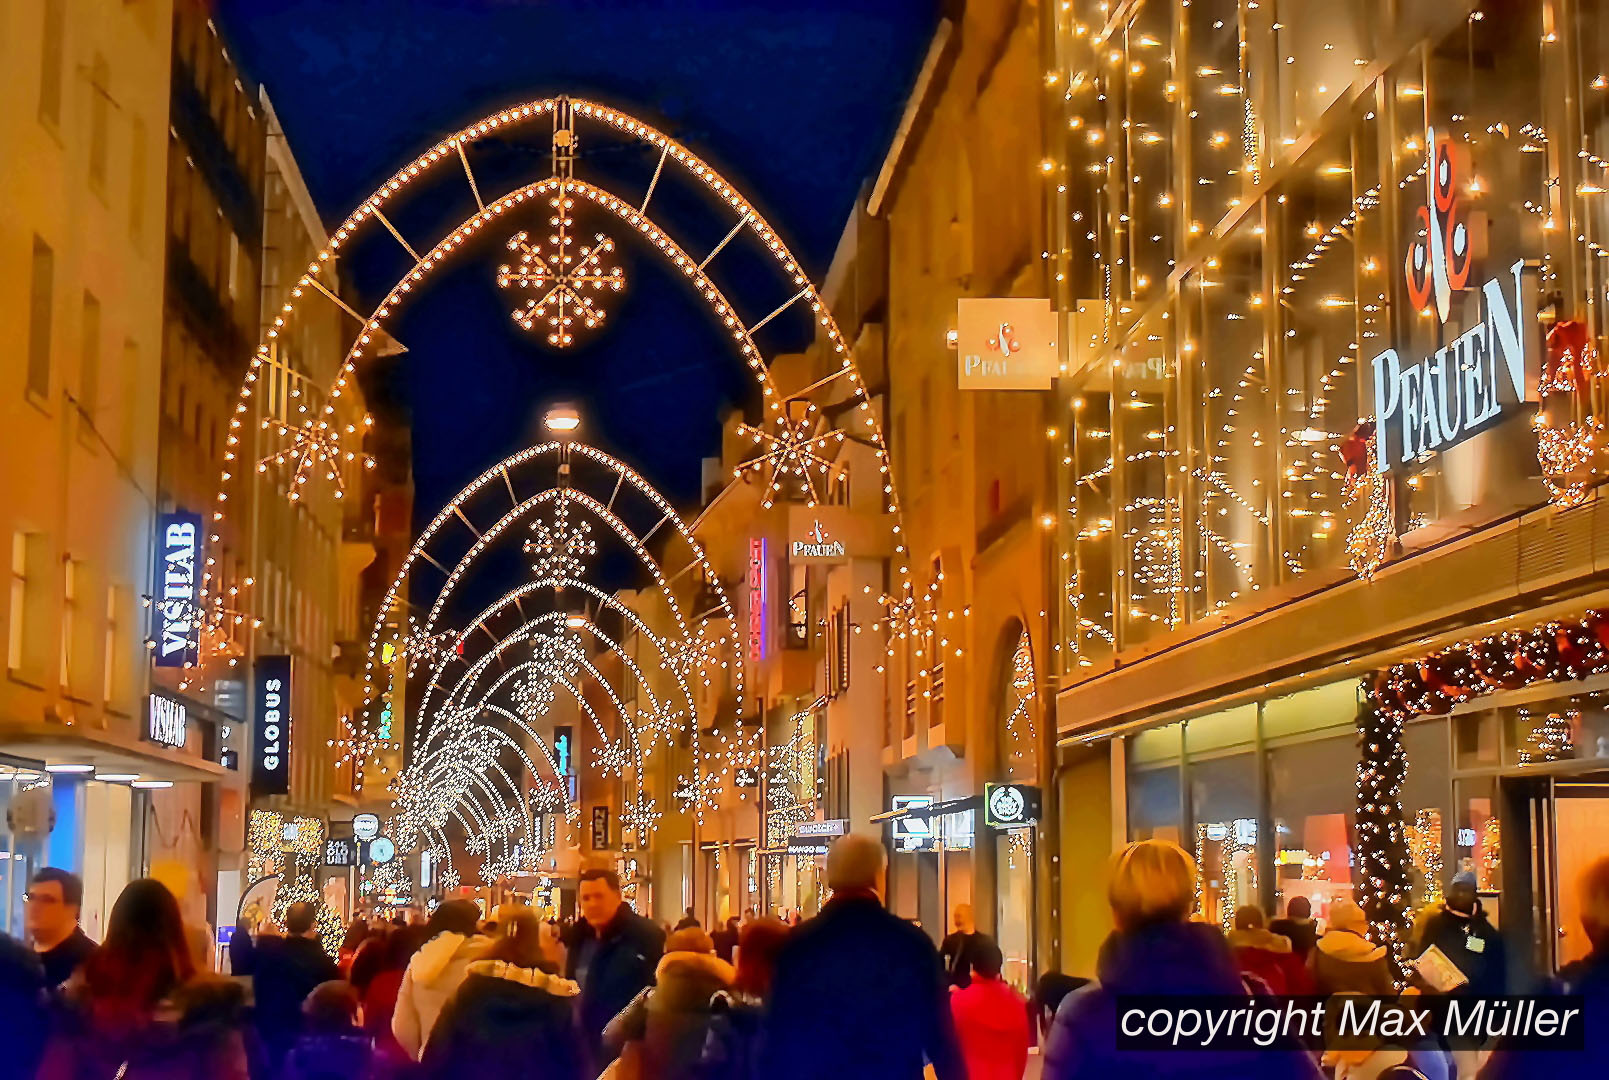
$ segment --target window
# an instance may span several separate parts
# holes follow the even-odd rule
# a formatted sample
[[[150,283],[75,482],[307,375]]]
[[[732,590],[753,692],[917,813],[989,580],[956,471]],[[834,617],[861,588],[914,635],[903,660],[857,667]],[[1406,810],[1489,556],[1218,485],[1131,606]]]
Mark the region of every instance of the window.
[[[28,556],[29,540],[27,533],[17,532],[13,534],[11,566],[10,593],[8,611],[8,671],[17,672],[23,668],[27,605]]]
[[[43,0],[44,21],[41,48],[41,77],[38,119],[52,127],[59,126],[61,117],[63,62],[65,26],[65,0]]]
[[[52,248],[36,235],[34,239],[29,316],[29,342],[27,388],[29,392],[45,399],[49,398],[50,382],[54,260]]]
[[[100,301],[91,293],[86,290],[83,296],[81,356],[77,402],[80,411],[91,424],[95,424],[98,405],[98,386],[100,362],[101,310]]]
[[[63,563],[63,601],[59,666],[61,687],[65,690],[70,689],[77,618],[77,589],[78,563],[69,556]]]
[[[88,180],[92,190],[104,194],[107,171],[107,150],[110,96],[109,83],[109,69],[105,57],[97,53],[93,58],[90,75],[90,140],[88,160]]]

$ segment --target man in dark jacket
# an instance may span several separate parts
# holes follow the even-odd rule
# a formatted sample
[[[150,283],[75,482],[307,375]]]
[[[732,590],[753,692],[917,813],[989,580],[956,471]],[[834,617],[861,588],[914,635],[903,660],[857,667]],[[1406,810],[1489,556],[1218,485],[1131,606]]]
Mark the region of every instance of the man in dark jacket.
[[[1281,935],[1290,940],[1294,954],[1305,963],[1309,954],[1316,945],[1318,937],[1316,924],[1311,916],[1311,903],[1307,897],[1298,895],[1290,898],[1287,903],[1285,917],[1272,920],[1268,927],[1270,932]]]
[[[64,983],[98,947],[79,925],[84,885],[78,875],[55,867],[44,867],[34,874],[26,894],[25,920],[30,937],[44,970],[47,985],[54,988]]]
[[[880,842],[853,833],[834,841],[827,858],[827,882],[834,894],[818,915],[802,924],[778,957],[763,1039],[761,1074],[769,1080],[874,1080],[920,1080],[925,1060],[932,1064],[939,1080],[964,1080],[966,1073],[953,1026],[944,972],[936,949],[922,931],[884,909],[880,892],[887,856]]]
[[[597,1074],[613,1058],[603,1049],[602,1032],[609,1021],[654,981],[655,969],[664,951],[665,935],[659,926],[635,913],[623,900],[618,874],[609,869],[589,869],[580,874],[578,897],[582,918],[573,926],[567,938],[566,977],[581,985],[577,1014],[584,1046]]]
[[[322,983],[342,979],[337,965],[319,943],[315,927],[316,911],[313,904],[299,901],[288,906],[285,917],[286,936],[282,938],[265,937],[257,943],[252,974],[256,1027],[269,1060],[276,1069],[301,1032],[303,1003],[312,991]]]
[[[1465,871],[1456,875],[1448,885],[1441,910],[1429,916],[1423,925],[1418,947],[1420,955],[1431,946],[1437,947],[1468,979],[1468,984],[1453,992],[1476,995],[1501,995],[1505,993],[1506,977],[1503,939],[1481,910],[1472,873]]]

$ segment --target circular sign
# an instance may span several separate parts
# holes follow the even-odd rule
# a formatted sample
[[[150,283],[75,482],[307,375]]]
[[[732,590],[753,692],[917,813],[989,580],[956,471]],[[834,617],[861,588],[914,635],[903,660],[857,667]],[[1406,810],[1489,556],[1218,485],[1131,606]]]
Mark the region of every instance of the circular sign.
[[[366,841],[373,840],[379,833],[380,823],[378,817],[371,813],[360,813],[353,818],[353,829],[355,837],[360,840]]]
[[[395,854],[394,842],[385,837],[378,837],[370,843],[369,852],[371,861],[377,864],[383,864],[391,861]]]
[[[1012,823],[1022,821],[1026,810],[1026,801],[1021,790],[1014,786],[1000,786],[994,788],[990,794],[990,812],[995,821],[1001,823]]]

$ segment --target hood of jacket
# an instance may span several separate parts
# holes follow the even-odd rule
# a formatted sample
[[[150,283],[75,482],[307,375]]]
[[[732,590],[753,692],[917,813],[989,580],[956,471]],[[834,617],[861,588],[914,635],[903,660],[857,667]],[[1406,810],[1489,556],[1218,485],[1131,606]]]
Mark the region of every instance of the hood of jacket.
[[[656,969],[656,981],[662,981],[669,977],[674,978],[705,977],[718,981],[725,986],[730,986],[737,975],[732,965],[713,954],[689,952],[668,952],[660,960]]]
[[[468,975],[478,975],[501,980],[541,990],[556,997],[574,997],[580,994],[580,986],[573,981],[535,968],[521,967],[502,960],[476,960],[469,964],[467,969]]]
[[[1382,958],[1387,954],[1384,946],[1377,946],[1366,938],[1350,931],[1330,930],[1317,941],[1317,947],[1325,956],[1339,961],[1356,962],[1372,962]]]
[[[437,935],[420,948],[409,965],[415,982],[429,986],[436,982],[444,975],[455,960],[475,960],[491,945],[490,939],[477,936],[471,937],[448,931]]]
[[[1097,964],[1099,982],[1115,994],[1186,993],[1241,995],[1245,990],[1222,933],[1216,926],[1195,922],[1157,924],[1130,931],[1114,931],[1103,944]]]
[[[1226,940],[1231,949],[1259,949],[1276,953],[1291,953],[1292,944],[1289,938],[1266,929],[1231,929],[1226,935]]]

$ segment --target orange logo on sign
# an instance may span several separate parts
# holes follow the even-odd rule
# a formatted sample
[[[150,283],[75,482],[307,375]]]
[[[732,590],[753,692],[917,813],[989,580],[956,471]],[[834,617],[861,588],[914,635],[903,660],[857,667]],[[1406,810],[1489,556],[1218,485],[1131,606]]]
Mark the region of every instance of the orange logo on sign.
[[[1423,234],[1410,242],[1405,261],[1406,282],[1409,299],[1417,310],[1427,310],[1433,297],[1439,319],[1444,323],[1449,315],[1451,291],[1466,288],[1472,262],[1472,245],[1462,202],[1458,196],[1451,141],[1437,138],[1431,128],[1426,134],[1430,145],[1427,180],[1428,194],[1426,205],[1419,207],[1416,216]]]
[[[1007,357],[1021,350],[1021,346],[1016,337],[1013,326],[1009,323],[1001,323],[996,335],[988,339],[988,346],[994,351],[998,352]]]

